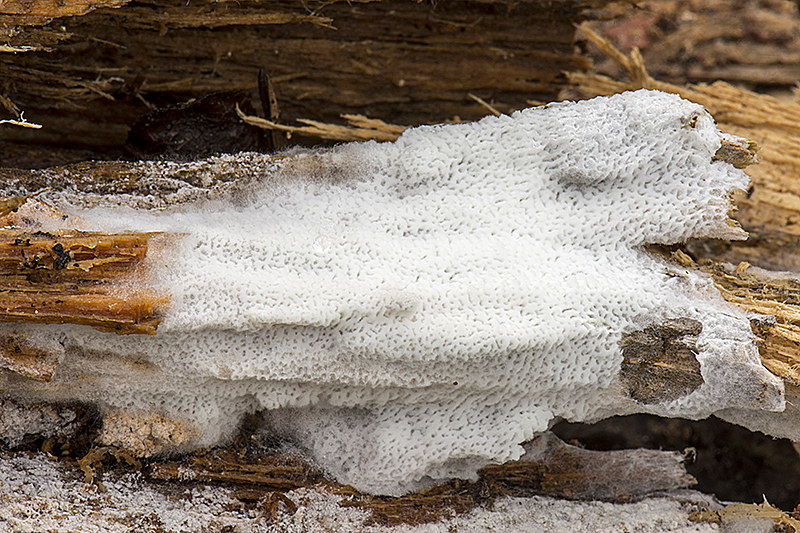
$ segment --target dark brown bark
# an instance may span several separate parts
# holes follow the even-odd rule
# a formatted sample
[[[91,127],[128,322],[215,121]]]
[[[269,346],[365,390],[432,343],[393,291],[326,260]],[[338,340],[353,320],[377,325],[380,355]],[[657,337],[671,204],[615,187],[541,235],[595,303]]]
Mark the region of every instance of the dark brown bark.
[[[502,111],[527,107],[530,100],[552,101],[565,84],[562,72],[587,68],[588,62],[573,52],[574,24],[584,18],[587,3],[576,0],[513,3],[449,0],[429,4],[403,0],[365,2],[303,3],[295,0],[234,2],[159,0],[152,2],[132,2],[116,9],[100,8],[82,16],[58,19],[43,27],[26,27],[7,32],[9,49],[39,49],[18,54],[0,54],[0,92],[30,121],[44,126],[38,130],[0,126],[0,152],[5,167],[41,167],[92,159],[115,158],[122,155],[130,128],[143,114],[220,91],[241,91],[241,100],[251,102],[263,113],[257,87],[260,69],[271,75],[285,123],[300,117],[336,123],[341,113],[355,113],[407,125],[477,119],[485,114],[482,106],[470,97],[471,93],[493,102]],[[13,2],[0,8],[6,15],[5,26],[39,20],[20,18],[21,2]],[[33,2],[33,13],[47,12],[45,2]],[[13,111],[0,109],[0,118],[16,118]],[[67,8],[52,8],[57,17]],[[76,14],[86,7],[74,6]]]

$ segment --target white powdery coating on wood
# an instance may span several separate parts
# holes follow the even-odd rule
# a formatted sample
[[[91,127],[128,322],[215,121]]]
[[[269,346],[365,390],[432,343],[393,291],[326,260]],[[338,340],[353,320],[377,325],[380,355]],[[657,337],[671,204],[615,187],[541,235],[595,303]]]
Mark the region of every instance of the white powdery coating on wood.
[[[616,533],[625,530],[641,533],[706,533],[720,530],[715,524],[689,522],[688,515],[692,510],[721,507],[713,498],[691,491],[677,491],[631,504],[616,504],[596,502],[573,502],[542,497],[497,499],[491,508],[477,508],[469,513],[418,526],[402,525],[386,527],[368,525],[370,513],[355,508],[339,506],[342,496],[315,489],[299,489],[286,494],[299,508],[292,514],[281,508],[276,522],[265,509],[246,511],[230,490],[222,487],[205,487],[181,491],[180,497],[165,495],[163,487],[152,487],[137,474],[120,477],[104,475],[102,490],[75,479],[71,472],[62,472],[57,462],[45,455],[11,454],[0,452],[0,531],[66,533],[122,533],[159,530],[181,533],[230,530],[248,533],[416,533],[495,533],[585,531]]]
[[[578,421],[634,412],[701,418],[721,409],[784,409],[783,383],[761,367],[746,316],[721,300],[709,280],[645,253],[640,247],[647,243],[676,243],[692,237],[742,238],[744,233],[728,224],[729,191],[748,185],[746,174],[712,158],[721,142],[712,118],[698,105],[664,93],[641,91],[588,101],[552,105],[463,125],[410,129],[394,144],[349,144],[312,157],[308,178],[290,186],[265,179],[245,205],[195,204],[157,212],[118,209],[79,212],[91,226],[184,233],[167,261],[152,264],[152,282],[173,294],[173,305],[155,337],[119,337],[70,326],[60,330],[68,352],[52,385],[24,384],[21,394],[38,387],[44,395],[77,397],[127,409],[155,411],[195,422],[203,434],[193,445],[208,445],[230,436],[243,413],[266,408],[272,429],[293,437],[335,478],[365,491],[398,494],[439,478],[472,477],[482,465],[520,458],[523,443],[560,417]],[[691,394],[668,403],[641,405],[626,397],[619,380],[622,334],[668,318],[692,318],[704,324],[696,345],[705,383]]]

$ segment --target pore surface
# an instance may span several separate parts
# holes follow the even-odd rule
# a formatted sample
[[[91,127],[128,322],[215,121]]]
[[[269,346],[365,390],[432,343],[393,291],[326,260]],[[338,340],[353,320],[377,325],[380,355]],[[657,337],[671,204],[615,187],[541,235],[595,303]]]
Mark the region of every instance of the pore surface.
[[[748,185],[744,173],[713,157],[721,142],[712,118],[700,106],[663,93],[641,91],[583,102],[556,104],[469,124],[417,128],[406,132],[396,143],[344,145],[326,152],[286,157],[258,179],[245,200],[196,202],[156,211],[119,207],[81,210],[69,196],[62,208],[76,212],[95,230],[156,230],[172,234],[161,251],[150,254],[146,284],[171,293],[172,304],[155,336],[116,336],[76,326],[25,326],[29,334],[59,338],[66,350],[53,382],[45,384],[7,377],[3,387],[13,394],[98,401],[107,408],[159,413],[191,422],[196,431],[183,447],[210,445],[230,437],[243,413],[262,410],[270,429],[295,440],[337,479],[366,491],[398,494],[434,480],[473,476],[482,465],[520,458],[523,443],[561,417],[577,421],[635,412],[699,418],[721,410],[783,410],[783,384],[761,367],[746,315],[722,301],[708,279],[646,253],[646,243],[677,243],[692,237],[744,238],[728,217],[730,191]],[[690,388],[653,400],[634,399],[620,376],[623,338],[678,320],[689,320],[680,345],[699,368]]]

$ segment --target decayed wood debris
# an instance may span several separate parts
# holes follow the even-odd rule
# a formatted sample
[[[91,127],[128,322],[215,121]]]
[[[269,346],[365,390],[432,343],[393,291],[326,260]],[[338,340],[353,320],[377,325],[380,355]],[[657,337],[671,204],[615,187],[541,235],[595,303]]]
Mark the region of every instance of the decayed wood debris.
[[[395,141],[408,127],[394,124],[389,124],[381,120],[373,119],[359,115],[343,114],[342,118],[349,122],[346,126],[335,124],[324,123],[307,119],[297,119],[305,126],[295,126],[280,124],[273,121],[263,119],[259,117],[246,115],[237,106],[236,110],[238,115],[245,123],[268,130],[280,131],[295,134],[317,137],[323,139],[347,142],[371,140],[380,141]]]
[[[704,382],[700,364],[697,360],[696,336],[702,331],[702,324],[696,320],[685,318],[667,320],[660,324],[651,325],[643,329],[624,334],[621,343],[623,358],[620,373],[621,379],[630,397],[641,403],[652,404],[673,400],[689,394],[701,386]]]
[[[157,462],[151,465],[148,474],[151,479],[162,481],[180,481],[188,483],[234,484],[240,487],[245,498],[249,495],[248,491],[262,495],[266,491],[287,491],[321,482],[323,478],[322,473],[297,456],[277,453],[258,457],[253,463],[243,460],[242,454],[232,450],[216,450],[205,453],[197,453],[185,460]]]
[[[372,511],[372,523],[383,525],[430,522],[486,504],[503,495],[529,496],[535,494],[580,500],[629,501],[638,499],[656,491],[687,487],[697,482],[683,469],[681,453],[650,450],[592,451],[566,444],[549,432],[538,437],[528,445],[532,449],[525,460],[487,467],[480,471],[480,479],[475,482],[456,480],[419,492],[400,497],[373,496],[360,493],[352,488],[327,481],[320,472],[298,457],[284,454],[261,455],[254,461],[245,459],[246,454],[230,450],[198,453],[184,460],[153,463],[147,470],[148,478],[159,482],[202,483],[234,485],[241,500],[267,500],[271,494],[322,483],[328,491],[346,496],[341,505]],[[273,497],[272,504],[292,505]]]
[[[34,194],[0,201],[0,314],[3,322],[52,323],[67,323],[89,325],[101,330],[120,333],[155,333],[159,321],[158,308],[166,304],[168,299],[149,290],[129,283],[136,274],[147,253],[149,240],[155,234],[141,233],[108,233],[74,230],[44,230],[28,224],[26,215],[17,212]],[[57,362],[57,352],[43,350],[20,332],[0,334],[0,369],[16,372],[32,379],[49,381]],[[67,219],[55,210],[37,202],[35,208],[46,216]]]
[[[122,333],[155,333],[158,322],[155,309],[166,300],[137,290],[126,290],[120,283],[132,274],[146,254],[149,235],[137,233],[112,234],[93,232],[71,231],[50,232],[0,229],[0,307],[4,321],[39,323],[69,323],[89,325],[101,330]]]
[[[606,11],[614,15],[590,22],[591,29],[608,39],[624,52],[629,52],[634,46],[639,47],[652,76],[675,83],[724,81],[738,85],[790,88],[800,80],[800,16],[797,3],[791,0],[647,0],[636,4],[636,8],[622,4],[610,6]],[[608,58],[589,50],[589,54],[595,62],[595,71],[616,77],[620,72],[619,67]]]
[[[786,526],[786,531],[791,531],[795,532],[800,531],[800,520],[788,514],[773,506],[766,500],[760,504],[734,503],[730,504],[719,510],[696,511],[690,514],[689,520],[718,523],[738,518],[767,518],[775,522],[776,529],[778,525]]]
[[[772,316],[775,320],[756,320],[752,322],[754,332],[763,340],[759,348],[763,365],[773,373],[785,379],[788,386],[800,387],[800,278],[790,278],[770,277],[749,272],[747,263],[742,263],[732,270],[718,264],[705,268],[713,274],[715,284],[725,299],[749,311]]]
[[[240,91],[242,101],[252,101],[258,109],[258,73],[262,70],[272,75],[287,123],[298,117],[334,123],[342,113],[355,113],[392,123],[416,125],[462,119],[471,121],[483,115],[483,108],[470,94],[492,102],[500,111],[523,107],[527,99],[552,100],[566,83],[562,71],[588,68],[589,63],[573,49],[574,24],[592,15],[588,8],[605,4],[605,0],[528,1],[512,3],[493,1],[464,1],[412,2],[396,0],[355,2],[302,2],[295,0],[233,2],[165,0],[125,4],[123,0],[89,3],[76,0],[56,3],[11,1],[0,4],[0,32],[6,53],[0,53],[0,95],[13,106],[0,107],[0,119],[19,120],[20,110],[30,122],[44,126],[38,130],[1,125],[0,149],[4,154],[4,166],[39,168],[92,159],[118,158],[123,152],[131,125],[147,113],[223,91]],[[82,13],[95,4],[96,10],[36,27],[49,18]]]

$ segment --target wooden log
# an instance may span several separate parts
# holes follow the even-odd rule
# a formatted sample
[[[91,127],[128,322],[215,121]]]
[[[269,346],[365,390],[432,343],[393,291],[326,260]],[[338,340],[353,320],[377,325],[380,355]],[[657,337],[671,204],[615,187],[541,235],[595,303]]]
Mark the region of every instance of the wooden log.
[[[669,81],[676,84],[723,81],[739,86],[786,90],[795,85],[800,77],[800,13],[796,2],[789,0],[773,0],[768,3],[756,2],[688,2],[680,0],[651,0],[637,7],[621,4],[608,8],[613,15],[591,22],[591,28],[627,53],[635,46],[640,49],[650,72],[655,78]],[[588,54],[595,62],[597,72],[616,77],[621,72],[614,62],[590,49]]]
[[[573,50],[574,24],[592,13],[585,8],[606,3],[573,0],[505,2],[464,0],[446,0],[431,4],[396,0],[361,2],[301,2],[294,0],[232,2],[167,0],[151,3],[131,2],[117,9],[101,8],[79,17],[63,18],[40,28],[17,28],[25,2],[0,4],[0,35],[5,24],[7,49],[27,53],[0,54],[0,93],[10,104],[0,111],[0,119],[17,119],[23,110],[28,121],[43,126],[39,130],[4,126],[0,143],[5,167],[44,167],[92,159],[115,159],[123,155],[132,126],[152,111],[222,91],[238,91],[239,104],[252,103],[254,110],[266,117],[258,90],[258,71],[271,73],[285,124],[301,117],[335,123],[341,114],[355,113],[397,124],[414,125],[481,118],[485,109],[468,95],[472,94],[490,102],[503,112],[528,106],[528,100],[551,101],[566,84],[562,71],[588,68],[589,63]],[[241,126],[231,104],[229,116],[213,127]],[[50,12],[52,16],[62,16],[62,9],[82,10],[76,0]],[[46,0],[30,3],[36,13],[48,13]]]

